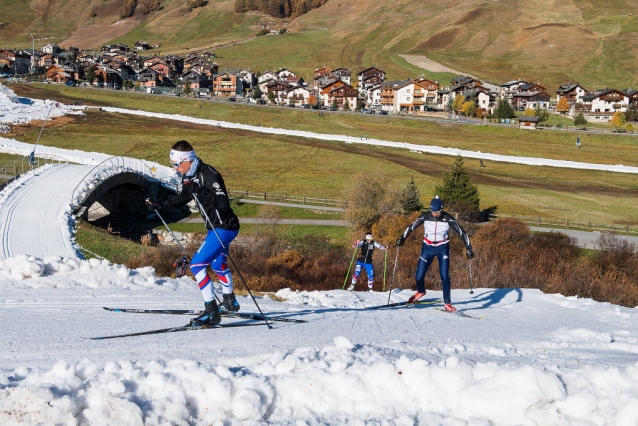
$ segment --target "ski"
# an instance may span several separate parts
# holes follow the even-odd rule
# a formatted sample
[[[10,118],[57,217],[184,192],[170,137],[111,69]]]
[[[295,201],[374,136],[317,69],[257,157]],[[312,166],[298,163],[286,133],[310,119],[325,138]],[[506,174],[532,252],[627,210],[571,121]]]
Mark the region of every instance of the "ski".
[[[208,329],[229,328],[249,326],[256,326],[263,325],[260,323],[228,323],[230,324],[206,325],[188,325],[168,328],[158,329],[148,331],[116,335],[93,337],[87,339],[93,340],[102,340],[118,338],[138,336],[147,335],[168,333],[186,331],[191,331]]]
[[[466,314],[466,313],[460,310],[454,311],[456,312],[449,312],[444,310],[446,309],[439,308],[435,308],[435,309],[446,313],[451,314],[462,317],[469,318],[477,320],[484,320],[485,318],[483,314],[479,317],[474,316]]]
[[[408,301],[399,302],[387,304],[368,307],[364,308],[366,310],[375,310],[387,308],[406,306],[422,305],[426,305],[439,304],[444,302],[440,299],[434,299],[428,300],[419,301],[411,303]]]
[[[103,307],[104,310],[115,312],[134,313],[157,314],[182,315],[198,315],[204,312],[203,310],[166,309],[154,310],[156,309],[117,308]],[[244,319],[263,320],[262,316],[258,314],[244,313],[232,313],[225,311],[220,313],[222,317],[235,317]],[[301,323],[305,323],[308,321],[294,318],[270,317],[266,317],[266,320],[271,321]]]

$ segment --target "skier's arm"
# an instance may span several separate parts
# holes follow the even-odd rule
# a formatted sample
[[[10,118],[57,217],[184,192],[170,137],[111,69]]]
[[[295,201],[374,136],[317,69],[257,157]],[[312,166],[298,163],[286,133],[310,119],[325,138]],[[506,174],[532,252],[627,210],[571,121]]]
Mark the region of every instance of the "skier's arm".
[[[453,217],[452,215],[449,215],[449,219],[448,221],[449,225],[463,240],[466,248],[471,247],[469,236]]]
[[[380,249],[383,250],[387,250],[387,247],[386,247],[375,241],[374,244],[375,247]]]
[[[352,246],[353,248],[355,247],[359,247],[364,243],[361,240],[357,240]]]
[[[399,237],[397,241],[397,245],[399,246],[403,245],[404,242],[407,237],[418,227],[424,223],[425,219],[425,215],[421,214],[412,224],[407,227],[403,234]]]
[[[181,192],[170,198],[165,201],[162,205],[164,210],[168,210],[172,208],[177,205],[190,201],[192,197],[189,191],[182,186]]]

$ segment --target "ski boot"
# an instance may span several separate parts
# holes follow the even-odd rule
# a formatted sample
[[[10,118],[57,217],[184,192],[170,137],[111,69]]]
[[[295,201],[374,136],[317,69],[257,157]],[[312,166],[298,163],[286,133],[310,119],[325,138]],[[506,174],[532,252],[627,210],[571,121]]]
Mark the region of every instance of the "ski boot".
[[[425,290],[423,293],[417,291],[414,295],[409,298],[408,303],[414,303],[416,302],[424,296],[425,296],[426,292]]]
[[[240,310],[240,306],[238,302],[236,300],[235,296],[233,292],[229,293],[231,294],[223,294],[223,307],[227,312],[231,313],[236,312]]]
[[[445,303],[444,306],[445,311],[449,313],[454,313],[458,310],[450,303]]]
[[[350,292],[354,290],[355,286],[354,282],[353,284],[352,284],[347,288],[347,292],[348,291]]]
[[[221,317],[218,306],[216,300],[213,300],[209,302],[205,302],[205,311],[197,317],[190,321],[190,325],[196,326],[207,325],[218,325],[221,321]]]

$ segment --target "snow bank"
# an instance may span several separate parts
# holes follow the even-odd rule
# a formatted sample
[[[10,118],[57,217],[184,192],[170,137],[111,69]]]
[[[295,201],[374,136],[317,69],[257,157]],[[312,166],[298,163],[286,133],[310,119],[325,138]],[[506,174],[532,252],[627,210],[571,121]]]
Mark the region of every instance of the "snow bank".
[[[203,425],[242,424],[362,424],[366,422],[389,425],[438,424],[478,425],[597,424],[635,425],[638,420],[638,363],[624,369],[581,369],[569,371],[554,371],[540,367],[500,365],[492,362],[469,364],[453,355],[435,364],[423,359],[409,359],[403,356],[394,362],[387,361],[383,353],[367,345],[355,346],[345,337],[337,336],[333,343],[322,348],[303,347],[287,352],[278,352],[250,359],[225,359],[209,366],[190,360],[138,362],[124,361],[99,364],[86,360],[73,364],[61,360],[49,370],[32,370],[20,368],[0,378],[0,419],[3,424],[37,423],[110,425],[175,424]]]
[[[86,260],[56,256],[52,256],[41,259],[33,256],[19,255],[9,258],[0,260],[0,287],[45,288],[64,288],[80,286],[95,288],[135,288],[152,287],[160,285],[174,287],[183,280],[158,278],[153,267],[146,267],[132,270],[122,265],[112,264],[107,260],[92,259]],[[188,281],[192,285],[192,281],[184,277],[183,281]]]
[[[20,98],[8,87],[0,83],[0,123],[7,125],[16,124],[24,124],[34,120],[44,120],[47,116],[54,117],[71,114],[76,115],[82,115],[83,111],[78,111],[52,100],[40,100],[36,99]]]

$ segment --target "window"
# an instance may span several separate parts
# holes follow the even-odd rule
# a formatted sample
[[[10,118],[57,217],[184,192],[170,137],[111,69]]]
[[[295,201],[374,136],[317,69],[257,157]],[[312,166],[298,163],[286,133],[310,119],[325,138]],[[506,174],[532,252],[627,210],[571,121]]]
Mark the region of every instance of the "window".
[[[407,101],[410,101],[411,100],[409,96],[407,97]]]

